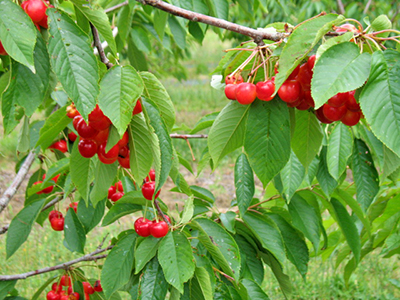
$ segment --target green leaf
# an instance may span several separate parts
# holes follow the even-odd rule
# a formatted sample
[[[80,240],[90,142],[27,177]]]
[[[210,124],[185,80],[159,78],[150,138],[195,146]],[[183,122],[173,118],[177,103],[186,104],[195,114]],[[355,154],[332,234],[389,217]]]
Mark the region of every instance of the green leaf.
[[[75,251],[83,254],[86,241],[86,233],[84,228],[78,217],[75,212],[71,207],[67,212],[65,219],[64,231],[65,239],[71,251]]]
[[[46,173],[46,177],[43,181],[43,183],[45,183],[52,179],[55,175],[63,173],[69,171],[69,162],[70,162],[69,158],[64,158],[55,162],[51,165],[50,166]]]
[[[117,129],[120,136],[122,137],[132,117],[132,112],[136,102],[143,90],[143,82],[140,76],[133,67],[129,66],[124,67],[117,65],[112,68],[105,74],[100,83],[99,106],[104,113],[111,121]]]
[[[15,285],[17,282],[17,280],[12,280],[10,281],[0,281],[0,299],[4,300],[3,299],[7,296],[7,294],[13,290]]]
[[[23,10],[20,6],[14,3],[10,0],[0,0],[0,39],[7,53],[15,60],[28,67],[33,72],[35,72],[33,53],[36,41],[37,31],[28,15]]]
[[[90,232],[100,222],[104,214],[105,208],[105,202],[107,201],[101,201],[97,203],[96,207],[93,206],[91,201],[89,201],[89,205],[87,207],[84,201],[85,200],[81,200],[78,205],[77,211],[77,215],[84,228],[86,233]]]
[[[190,133],[193,134],[210,127],[212,126],[219,113],[220,112],[213,112],[215,113],[208,114],[201,118],[194,126],[194,127]]]
[[[6,91],[2,92],[2,96],[0,99],[2,100],[1,107],[1,112],[3,116],[3,120],[4,132],[6,135],[11,133],[14,128],[19,124],[20,119],[18,116],[18,111],[19,107],[17,105],[15,101],[14,95],[11,91],[9,92]],[[4,85],[4,88],[8,88],[9,82],[11,81],[12,75],[13,70],[11,69],[9,72],[1,77],[1,84]],[[12,63],[11,66],[12,67]]]
[[[291,151],[290,159],[280,173],[281,178],[283,187],[283,191],[282,192],[285,196],[288,203],[292,197],[301,184],[304,178],[305,174],[305,170],[303,166],[293,151]]]
[[[276,214],[268,214],[278,226],[282,235],[285,245],[288,259],[293,263],[298,271],[305,280],[308,268],[309,256],[309,252],[306,244],[303,237],[282,217]]]
[[[318,48],[316,55],[317,61],[325,51],[331,47],[337,44],[350,41],[354,36],[354,33],[352,32],[346,32],[344,34],[330,38],[326,41],[320,46]]]
[[[214,163],[215,168],[223,157],[234,150],[243,145],[245,129],[245,125],[247,117],[247,113],[250,107],[250,105],[245,106],[240,104],[236,101],[230,101],[222,110],[211,127],[208,138],[208,145],[211,156]]]
[[[249,299],[265,300],[269,300],[270,299],[268,296],[260,286],[255,282],[251,280],[247,279],[243,279],[242,282],[242,283],[245,287],[247,291]]]
[[[259,284],[262,284],[264,277],[264,266],[262,262],[258,256],[256,250],[245,238],[240,235],[235,235],[235,240],[239,246],[241,258],[241,278],[247,278],[253,280]]]
[[[204,200],[210,204],[212,204],[215,202],[215,198],[211,191],[208,190],[202,187],[201,187],[193,185],[191,186],[190,187],[191,191],[195,197],[199,198],[203,200]]]
[[[89,37],[65,14],[53,8],[50,8],[46,10],[49,18],[49,32],[50,36],[49,41],[48,48],[50,56],[50,61],[53,69],[68,95],[71,98],[80,114],[87,120],[88,114],[95,108],[97,96],[99,92],[98,82],[99,78],[97,61],[89,44]]]
[[[352,251],[357,263],[357,265],[360,260],[361,250],[361,243],[357,228],[353,220],[349,214],[344,206],[336,199],[332,197],[331,202],[335,211],[337,221]]]
[[[109,187],[111,186],[117,174],[118,168],[118,163],[109,164],[105,164],[99,161],[98,161],[94,172],[95,176],[94,181],[94,185],[90,193],[90,199],[94,207],[96,207],[98,202],[99,202],[105,198],[108,192]]]
[[[131,271],[133,266],[134,254],[134,247],[136,240],[137,234],[133,231],[129,231],[126,236],[120,239],[108,255],[104,263],[101,274],[101,281],[105,296],[108,300],[113,293],[114,293],[128,282],[131,276]]]
[[[243,152],[236,160],[234,177],[235,175],[235,182],[237,202],[241,216],[245,214],[253,198],[255,190],[253,170],[251,168],[246,155]]]
[[[288,161],[290,156],[290,125],[288,109],[286,104],[282,101],[276,99],[269,102],[256,100],[251,106],[245,136],[244,147],[249,159],[251,166],[258,177],[265,187],[276,174],[281,171]],[[209,139],[209,147],[211,141]]]
[[[150,68],[148,66],[147,59],[143,52],[140,51],[132,41],[131,38],[128,38],[128,58],[131,65],[136,69],[140,71],[146,71]]]
[[[139,291],[141,300],[164,300],[168,291],[168,284],[165,278],[161,267],[157,259],[158,258],[153,258],[146,266],[141,276],[140,287]]]
[[[142,205],[138,202],[148,201],[138,194],[142,192],[133,192],[137,194],[126,194],[114,204],[103,219],[102,226],[107,226],[118,220],[120,218],[126,215],[131,214],[135,212],[143,209]]]
[[[160,10],[155,10],[154,15],[153,21],[154,27],[158,35],[161,40],[163,39],[166,26],[168,18],[168,13],[165,12]]]
[[[156,164],[156,186],[154,194],[155,194],[159,191],[166,181],[172,167],[173,152],[172,143],[170,136],[168,133],[166,126],[161,117],[160,113],[156,107],[156,104],[150,100],[146,99],[143,103],[149,118],[150,125],[153,127],[156,134],[159,140],[157,140],[159,149],[154,150],[159,151],[160,165]]]
[[[151,236],[150,236],[142,240],[136,249],[135,252],[135,274],[138,274],[149,261],[155,256],[159,246],[161,239],[155,238]]]
[[[142,27],[138,26],[134,26],[131,30],[131,38],[134,43],[139,50],[144,52],[148,55],[151,50],[152,46],[149,37],[149,32],[145,29]]]
[[[291,215],[293,221],[293,225],[303,233],[312,243],[314,247],[315,252],[318,252],[319,248],[320,236],[320,224],[318,216],[313,206],[307,203],[307,201],[300,196],[297,192],[293,197],[291,201],[288,206],[290,215]]]
[[[41,199],[31,203],[23,208],[13,219],[10,224],[7,235],[6,245],[6,249],[7,259],[11,257],[18,249],[27,239],[31,231],[32,226],[39,214],[44,204],[45,199]]]
[[[165,88],[162,84],[152,73],[146,72],[141,72],[140,74],[143,80],[144,84],[144,88],[143,92],[146,98],[152,100],[155,104],[161,113],[162,111],[161,116],[165,123],[168,129],[169,133],[175,123],[175,109],[172,101],[168,93]]]
[[[363,141],[359,139],[355,139],[354,144],[354,148],[352,158],[352,168],[354,180],[356,186],[357,196],[357,202],[360,203],[364,211],[366,211],[379,191],[379,176],[373,162],[372,157],[369,150],[367,146]]]
[[[296,119],[295,128],[291,143],[292,148],[297,157],[306,169],[310,165],[313,160],[318,152],[321,146],[323,135],[320,124],[317,119],[314,113],[308,111],[304,111],[296,110],[295,115]]]
[[[35,293],[32,297],[31,300],[35,300],[39,299],[39,298],[44,290],[57,278],[59,277],[54,275],[53,275],[45,282],[42,285]],[[1,296],[0,294],[0,299],[2,299]]]
[[[234,239],[218,224],[209,219],[203,218],[199,218],[191,222],[192,226],[200,231],[199,239],[214,259],[226,274],[238,280],[240,276],[240,270],[241,262],[240,251]]]
[[[317,178],[320,185],[323,191],[328,198],[329,198],[337,186],[338,184],[336,180],[331,176],[328,170],[327,161],[327,147],[325,146],[321,149],[319,164],[317,174]]]
[[[50,64],[48,55],[46,45],[42,37],[38,33],[38,38],[36,43],[34,55],[36,74],[32,73],[31,69],[23,65],[13,61],[12,70],[12,77],[9,85],[3,96],[4,101],[11,101],[23,107],[27,116],[31,116],[43,101],[47,95],[47,91],[49,83],[50,73]]]
[[[383,181],[389,176],[395,172],[400,166],[400,157],[397,155],[392,151],[390,149],[383,145],[384,164],[383,168],[383,172],[381,181]]]
[[[193,275],[195,268],[193,253],[189,242],[184,234],[178,231],[170,231],[162,240],[159,246],[158,253],[158,258],[159,262],[162,267],[167,282],[183,293],[183,284],[189,280]]]
[[[83,15],[95,26],[98,31],[107,42],[110,48],[114,55],[118,54],[117,53],[117,49],[115,41],[112,32],[108,17],[104,11],[100,8],[93,9],[93,6],[88,5],[87,0],[71,0],[74,4],[76,8],[80,10]]]
[[[168,23],[174,40],[179,48],[183,50],[185,50],[186,46],[186,36],[187,32],[186,31],[181,25],[175,16],[170,15],[168,19]]]
[[[182,214],[182,217],[180,222],[181,224],[185,224],[189,222],[192,219],[194,211],[194,200],[193,195],[191,196],[185,200],[184,207]]]
[[[211,288],[211,284],[210,275],[205,268],[201,267],[196,267],[195,272],[195,280],[197,280],[199,286],[201,291],[202,297],[206,300],[212,300],[213,298],[213,292]]]
[[[374,31],[380,31],[390,29],[392,29],[392,23],[388,17],[389,16],[384,15],[380,15],[371,22],[371,30]],[[386,32],[375,35],[378,37],[383,37],[385,38],[389,36],[389,32]]]
[[[400,53],[393,50],[387,50],[383,52],[377,51],[372,56],[372,62],[370,76],[360,95],[359,99],[362,111],[374,134],[389,148],[400,157],[400,139],[396,138],[400,135],[400,85],[398,80],[400,71]]]
[[[346,169],[348,160],[352,152],[353,144],[352,134],[351,133],[349,127],[340,122],[339,121],[333,129],[329,139],[327,150],[327,155],[326,159],[329,172],[335,180],[338,180],[343,173]]]
[[[371,58],[370,54],[366,52],[360,54],[360,50],[358,46],[350,42],[346,42],[332,46],[322,54],[319,60],[317,61],[313,70],[314,74],[312,78],[311,88],[312,96],[315,102],[315,109],[319,108],[331,98],[338,93],[342,93],[354,90],[362,86],[369,77]]]
[[[283,264],[286,260],[285,249],[283,239],[278,227],[271,219],[269,216],[253,212],[248,212],[242,217],[245,223],[260,242],[262,246],[274,255],[279,262],[279,263]]]
[[[338,24],[345,19],[343,16],[339,16],[332,14],[326,14],[326,15],[315,17],[317,18],[312,18],[300,24],[292,33],[289,37],[286,44],[282,50],[279,62],[279,72],[276,77],[275,81],[276,91],[279,89],[282,84],[296,67],[299,65],[304,58],[314,47],[325,34],[331,30],[333,25]]]
[[[220,216],[219,215],[222,224],[228,231],[234,234],[235,232],[235,225],[236,213],[232,211],[228,211],[225,213],[221,213]]]

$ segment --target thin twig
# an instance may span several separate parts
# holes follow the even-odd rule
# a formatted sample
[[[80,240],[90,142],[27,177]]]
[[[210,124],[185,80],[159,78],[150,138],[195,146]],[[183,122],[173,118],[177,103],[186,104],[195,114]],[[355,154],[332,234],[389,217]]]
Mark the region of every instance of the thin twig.
[[[363,11],[363,14],[366,14],[372,2],[372,0],[368,0],[368,1]]]
[[[339,8],[339,13],[343,15],[345,14],[345,10],[342,0],[337,0],[338,10]]]
[[[94,42],[94,44],[96,47],[100,56],[101,61],[106,65],[108,69],[112,68],[114,65],[110,62],[105,54],[104,50],[101,43],[98,31],[92,23],[90,23],[91,28]]]
[[[129,4],[128,1],[124,1],[126,2],[123,2],[114,6],[104,10],[106,14],[107,13],[108,13],[118,9]]]
[[[200,134],[191,135],[181,134],[170,134],[170,137],[173,138],[183,139],[187,140],[185,139],[196,138],[208,138],[208,135]]]
[[[1,197],[0,200],[0,213],[6,208],[8,204],[16,193],[21,184],[25,178],[36,157],[36,154],[32,151],[31,151],[26,158],[24,162],[21,166],[18,172],[10,186],[7,189]]]

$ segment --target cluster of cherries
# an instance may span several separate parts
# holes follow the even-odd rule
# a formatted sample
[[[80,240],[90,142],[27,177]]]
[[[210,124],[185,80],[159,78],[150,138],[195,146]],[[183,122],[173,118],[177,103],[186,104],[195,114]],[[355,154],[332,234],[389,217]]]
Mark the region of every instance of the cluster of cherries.
[[[42,190],[38,192],[36,193],[38,194],[48,194],[52,192],[54,188],[55,185],[50,185],[52,186],[47,187]],[[41,181],[37,181],[32,184],[35,185],[42,184],[46,177],[46,173],[45,175],[44,173]],[[60,175],[61,174],[59,174],[52,178],[52,179],[55,183],[56,184]]]
[[[95,108],[89,115],[87,124],[73,104],[72,104],[67,107],[67,116],[73,119],[73,125],[80,138],[78,146],[78,149],[81,155],[86,158],[90,158],[97,154],[100,161],[105,164],[111,164],[118,160],[119,164],[124,168],[130,168],[130,160],[129,156],[130,152],[128,142],[129,144],[129,136],[127,130],[121,139],[106,153],[106,147],[109,135],[109,130],[111,123],[110,119],[106,116],[104,114],[97,104]],[[132,113],[134,115],[142,112],[142,108],[139,99]],[[76,134],[72,132],[68,136],[71,141],[74,141],[78,138]]]
[[[113,202],[117,202],[118,200],[124,196],[124,192],[122,182],[120,181],[119,180],[116,184],[111,186],[108,191],[108,199],[109,199]]]
[[[62,231],[64,230],[64,226],[65,220],[63,215],[60,211],[56,210],[52,210],[49,214],[48,218],[50,223],[53,230],[58,231]],[[77,212],[78,202],[72,202],[66,210],[67,212],[69,208],[72,208],[75,212],[76,213]]]
[[[55,149],[61,151],[63,153],[67,152],[68,151],[67,142],[63,139],[62,139],[55,142],[48,147],[49,150],[50,148],[52,152],[53,150],[51,149]],[[76,135],[75,133],[71,132],[72,133]]]
[[[67,275],[63,275],[58,284],[58,282],[53,283],[52,290],[47,293],[46,300],[79,300],[80,296],[78,292],[73,292],[72,285],[71,277]],[[100,280],[97,280],[93,286],[88,282],[82,282],[83,287],[84,291],[85,299],[86,300],[90,299],[90,295],[96,292],[102,292],[103,290],[101,285]],[[62,290],[65,286],[66,290]]]

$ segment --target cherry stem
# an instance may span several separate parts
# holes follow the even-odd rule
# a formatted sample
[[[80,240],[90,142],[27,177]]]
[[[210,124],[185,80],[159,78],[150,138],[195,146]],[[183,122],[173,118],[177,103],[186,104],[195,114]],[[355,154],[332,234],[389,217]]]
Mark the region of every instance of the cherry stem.
[[[171,224],[165,216],[165,215],[162,211],[160,207],[157,199],[155,199],[154,202],[154,204],[156,208],[158,213],[162,218],[168,225],[169,227],[173,226]]]
[[[231,48],[229,49],[225,49],[224,52],[237,51],[254,51],[254,49],[244,48]]]
[[[266,61],[264,55],[262,51],[264,50],[260,49],[259,48],[260,55],[263,61],[264,74],[264,78],[266,82],[268,78],[267,70]]]
[[[213,266],[213,270],[219,273],[229,280],[233,282],[234,282],[234,278],[230,276],[218,269],[214,267]]]
[[[253,50],[253,54],[252,52],[249,57],[233,72],[230,74],[234,74],[238,72],[241,72],[246,65],[251,61],[256,54],[258,52],[255,50]]]
[[[183,134],[170,134],[170,138],[176,138],[183,139],[187,140],[185,139],[200,138],[208,138],[208,135],[200,134],[189,135]]]

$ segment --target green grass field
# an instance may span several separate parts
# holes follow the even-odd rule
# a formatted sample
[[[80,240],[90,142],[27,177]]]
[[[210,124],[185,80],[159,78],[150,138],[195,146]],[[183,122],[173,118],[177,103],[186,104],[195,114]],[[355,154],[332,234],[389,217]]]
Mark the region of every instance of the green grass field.
[[[335,255],[323,262],[320,258],[311,259],[306,282],[303,280],[292,265],[285,265],[285,271],[292,277],[294,289],[292,299],[400,299],[399,289],[396,285],[400,279],[400,264],[396,256],[389,259],[383,259],[378,252],[374,252],[365,258],[351,278],[349,287],[345,286],[342,274],[343,270],[334,268]],[[179,82],[171,77],[163,80],[169,92],[177,110],[177,126],[183,124],[192,127],[198,119],[205,114],[222,109],[227,102],[223,92],[212,89],[209,84],[210,78],[209,74],[217,64],[223,54],[222,50],[224,46],[215,37],[211,36],[204,43],[203,47],[197,46],[192,59],[186,63],[192,78],[186,82]],[[36,224],[27,241],[12,258],[6,260],[5,249],[6,235],[0,235],[0,274],[15,274],[58,264],[79,257],[79,254],[69,252],[63,245],[63,234],[50,229],[49,223],[46,221],[43,228]],[[87,238],[86,251],[93,251],[108,232],[110,238],[117,235],[122,230],[132,228],[134,218],[129,216],[116,223],[104,228],[98,228],[91,232]],[[13,161],[17,143],[17,131],[9,137],[3,137],[0,132],[0,168],[4,170]],[[18,281],[17,286],[22,296],[29,298],[44,282],[56,272],[35,276],[23,281]],[[267,268],[264,286],[271,299],[284,299],[276,280]],[[184,140],[173,141],[178,150],[188,161],[191,157],[189,149]],[[201,152],[206,145],[206,140],[190,140],[196,158],[199,159]],[[232,156],[221,164],[222,172],[231,172]],[[93,278],[99,278],[99,271],[95,268],[85,268],[87,276]],[[10,215],[0,217],[0,225],[7,223],[17,212],[13,211]],[[216,183],[214,192],[217,196],[220,191]],[[83,265],[95,266],[94,261]]]

